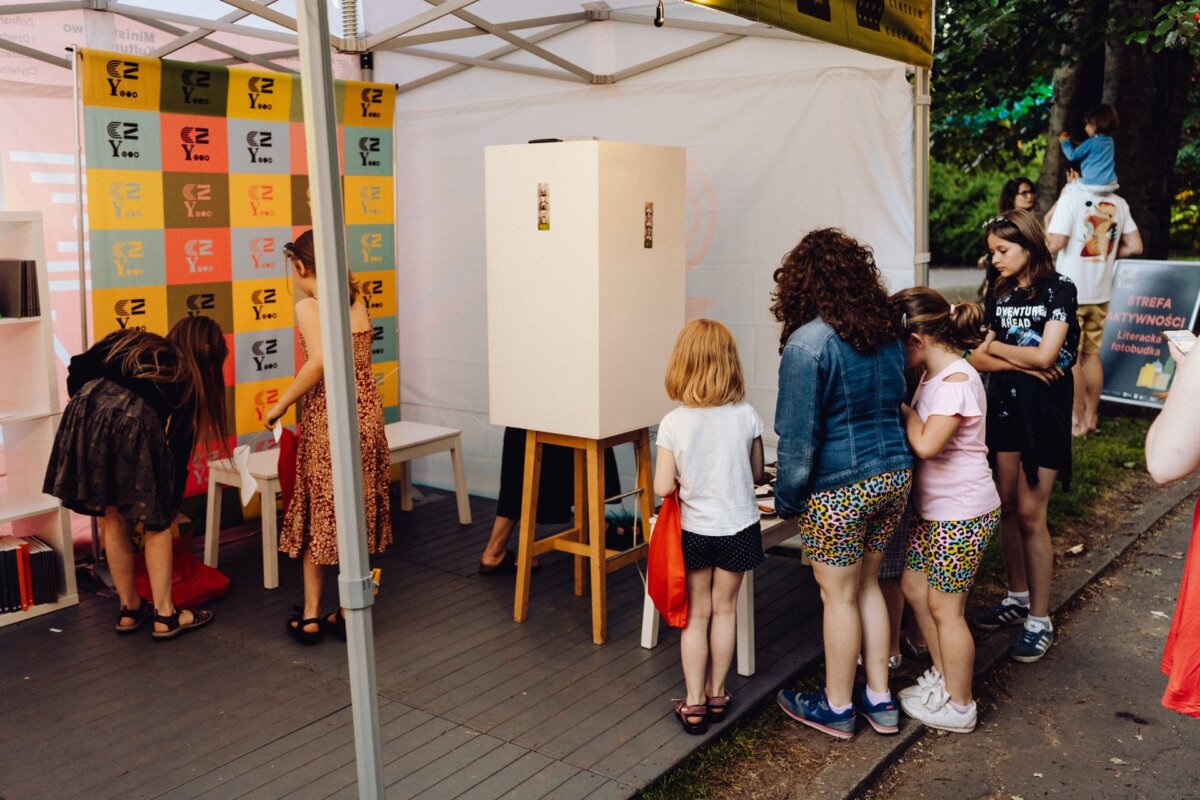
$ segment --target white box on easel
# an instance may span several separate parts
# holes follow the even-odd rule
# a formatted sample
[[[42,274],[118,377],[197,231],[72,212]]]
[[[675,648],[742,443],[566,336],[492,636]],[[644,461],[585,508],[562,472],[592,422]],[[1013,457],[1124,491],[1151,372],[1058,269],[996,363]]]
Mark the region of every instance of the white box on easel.
[[[656,424],[675,404],[666,397],[663,380],[670,351],[684,320],[685,268],[685,148],[602,141],[583,141],[494,146],[485,149],[490,419],[493,424],[599,439]]]

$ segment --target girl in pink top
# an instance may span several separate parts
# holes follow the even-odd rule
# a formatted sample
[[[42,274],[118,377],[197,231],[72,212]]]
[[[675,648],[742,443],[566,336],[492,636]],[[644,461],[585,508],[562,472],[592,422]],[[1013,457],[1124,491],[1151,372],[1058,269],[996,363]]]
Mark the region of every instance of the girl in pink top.
[[[924,632],[934,665],[915,685],[899,692],[901,707],[910,716],[934,728],[962,733],[973,731],[978,713],[972,695],[974,643],[965,618],[965,601],[984,552],[998,524],[1000,500],[988,465],[985,439],[986,395],[980,376],[963,356],[982,341],[982,309],[973,303],[953,307],[937,292],[921,286],[895,294],[892,299],[904,322],[909,368],[921,368],[924,374],[911,406],[902,409],[909,442],[916,456],[913,495],[917,518],[912,527],[902,588]]]

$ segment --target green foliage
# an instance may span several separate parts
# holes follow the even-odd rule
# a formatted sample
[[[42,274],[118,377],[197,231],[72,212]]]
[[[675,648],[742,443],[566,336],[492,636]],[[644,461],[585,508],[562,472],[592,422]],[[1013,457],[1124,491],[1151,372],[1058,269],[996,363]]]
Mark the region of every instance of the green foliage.
[[[1126,42],[1147,45],[1154,53],[1167,49],[1185,49],[1194,56],[1200,57],[1200,0],[1175,0],[1166,3],[1151,17],[1138,17],[1126,22],[1124,36]]]
[[[1044,135],[1048,122],[1054,69],[1071,57],[1063,52],[1066,45],[1090,46],[1100,38],[1096,27],[1077,26],[1073,36],[1072,4],[1034,0],[943,0],[936,4],[937,39],[933,67],[931,122],[934,156],[944,163],[971,169],[981,164],[1005,170],[1012,161],[1022,160],[1029,143]]]
[[[1036,184],[1037,176],[1036,162],[1041,159],[1040,152],[1011,159],[1002,169],[969,169],[932,159],[930,166],[930,216],[929,227],[932,263],[942,265],[974,265],[984,252],[980,228],[984,222],[998,213],[998,199],[1001,187],[1010,177],[1025,176]]]
[[[1000,188],[1008,176],[998,172],[979,170],[972,172],[931,160],[930,193],[930,217],[929,226],[932,264],[973,265],[983,253],[980,232],[982,223],[997,213],[997,198]]]

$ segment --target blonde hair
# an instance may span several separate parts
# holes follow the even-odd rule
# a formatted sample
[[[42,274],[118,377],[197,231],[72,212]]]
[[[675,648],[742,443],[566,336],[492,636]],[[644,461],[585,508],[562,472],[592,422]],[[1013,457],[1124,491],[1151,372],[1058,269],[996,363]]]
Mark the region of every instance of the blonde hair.
[[[678,335],[669,360],[664,383],[668,397],[690,407],[714,407],[743,401],[745,394],[745,383],[735,340],[729,329],[720,323],[709,319],[698,319],[687,323]]]

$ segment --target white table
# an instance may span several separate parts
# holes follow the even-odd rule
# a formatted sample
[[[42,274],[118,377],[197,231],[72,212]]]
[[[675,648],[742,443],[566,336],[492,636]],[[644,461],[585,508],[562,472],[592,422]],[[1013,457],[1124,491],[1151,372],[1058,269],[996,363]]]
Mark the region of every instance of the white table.
[[[747,677],[753,675],[756,669],[754,587],[754,571],[747,571],[744,576],[736,603],[736,649],[738,674]],[[761,522],[764,551],[798,535],[797,519],[784,520],[764,517]],[[643,648],[651,649],[657,646],[661,617],[647,593],[644,599],[641,644]]]
[[[458,514],[461,525],[469,525],[472,521],[462,453],[460,430],[400,420],[385,426],[391,464],[401,464],[400,498],[402,510],[412,510],[412,492],[408,461],[439,452],[449,451],[452,463]],[[265,588],[272,589],[278,587],[278,535],[276,514],[274,510],[275,499],[280,490],[278,471],[279,452],[277,448],[251,453],[249,460],[249,472],[255,481],[262,507],[263,582]],[[204,563],[215,568],[218,562],[220,486],[241,486],[240,474],[230,459],[215,459],[208,462],[209,472]]]

